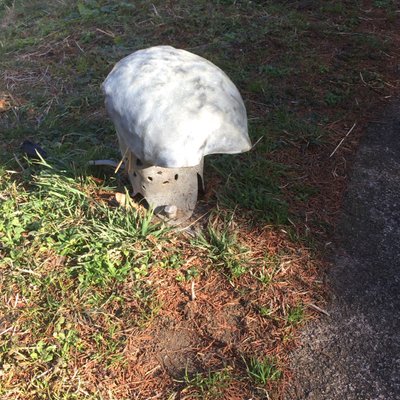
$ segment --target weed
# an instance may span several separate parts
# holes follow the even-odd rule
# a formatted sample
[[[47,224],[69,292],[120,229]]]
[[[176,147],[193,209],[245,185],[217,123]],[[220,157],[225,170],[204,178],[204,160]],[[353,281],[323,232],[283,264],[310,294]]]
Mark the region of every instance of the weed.
[[[190,392],[192,396],[196,398],[207,399],[212,399],[221,398],[223,395],[223,390],[229,386],[231,379],[230,369],[226,368],[218,371],[210,371],[206,373],[196,373],[191,376],[186,369],[183,381],[186,387],[183,390],[183,392]]]
[[[265,260],[262,265],[255,268],[251,270],[252,275],[260,282],[264,285],[268,285],[272,283],[275,277],[282,269],[280,257],[278,256],[270,257],[272,256],[267,256]]]
[[[374,0],[373,3],[374,6],[380,8],[384,9],[391,10],[395,8],[395,1],[393,0]]]
[[[59,347],[59,353],[61,358],[65,360],[69,359],[71,347],[79,349],[80,348],[79,341],[79,336],[77,330],[73,329],[73,325],[71,322],[67,322],[64,317],[61,316],[57,322],[54,330],[53,337],[58,341]]]
[[[187,282],[192,280],[199,276],[199,272],[197,268],[193,267],[190,268],[185,271],[179,272],[178,272],[175,278],[177,282]]]
[[[40,340],[36,345],[30,352],[29,354],[32,360],[35,361],[37,360],[45,363],[49,362],[53,360],[55,356],[57,348],[57,346],[55,345],[46,344],[43,340]]]
[[[282,375],[282,371],[278,367],[277,362],[273,358],[267,357],[260,359],[255,357],[251,357],[248,359],[243,359],[245,363],[247,373],[250,379],[256,383],[256,384],[265,385],[270,382],[280,379]]]
[[[326,2],[328,3],[321,6],[321,11],[331,14],[341,15],[343,14],[347,11],[345,7],[342,3],[338,2]]]
[[[341,104],[343,100],[343,95],[339,93],[330,91],[325,95],[324,99],[327,105],[330,106],[337,106]]]
[[[268,317],[272,315],[274,310],[269,307],[264,306],[260,306],[259,308],[259,312],[262,317]]]
[[[318,193],[318,189],[312,186],[301,184],[294,184],[291,188],[291,190],[299,201],[304,202],[308,201],[310,198]]]
[[[287,311],[286,316],[286,320],[288,324],[292,326],[300,324],[304,319],[304,307],[301,305],[296,305],[298,306],[290,307]]]
[[[202,234],[193,242],[198,246],[201,246],[207,250],[210,258],[213,262],[214,266],[223,268],[229,279],[235,279],[247,272],[245,255],[247,254],[247,249],[240,245],[237,239],[236,234],[229,229],[229,224],[226,220],[222,228],[209,224],[206,235]]]
[[[266,74],[268,76],[276,78],[281,78],[291,73],[292,71],[288,68],[271,65],[266,64],[268,65],[264,65],[259,68],[259,72],[262,74]]]
[[[176,254],[172,254],[171,256],[163,258],[160,262],[160,267],[170,269],[179,269],[183,264],[183,260],[181,254],[177,253]]]

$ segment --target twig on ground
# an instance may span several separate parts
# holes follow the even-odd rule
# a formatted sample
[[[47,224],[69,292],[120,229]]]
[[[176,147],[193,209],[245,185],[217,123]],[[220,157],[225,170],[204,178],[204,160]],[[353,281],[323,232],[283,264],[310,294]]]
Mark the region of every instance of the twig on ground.
[[[257,144],[263,139],[263,136],[262,136],[252,145],[251,149],[254,149]]]
[[[121,159],[121,160],[117,166],[114,172],[115,175],[119,170],[128,153],[129,149],[130,148],[127,148],[122,158]]]
[[[17,293],[15,299],[14,305],[13,308],[16,308],[18,304],[19,300],[19,293]]]
[[[161,17],[157,9],[153,3],[152,6],[154,13],[157,17],[161,18]]]
[[[85,52],[77,41],[75,41],[75,43],[79,50],[83,53],[85,53]]]
[[[339,143],[330,155],[329,158],[331,158],[342,144],[347,136],[352,132],[356,125],[356,121],[346,134],[341,140]]]
[[[14,158],[22,170],[24,173],[26,169],[25,169],[19,159],[15,153],[14,154]]]
[[[96,28],[96,31],[98,31],[104,34],[113,38],[115,37],[115,34],[111,32],[103,30],[99,28]]]
[[[8,332],[13,329],[13,326],[9,326],[11,327],[7,328],[1,332],[0,331],[0,336]]]
[[[191,299],[193,302],[196,298],[195,289],[195,285],[194,280],[192,280],[191,285]]]
[[[39,379],[44,376],[51,372],[53,369],[53,367],[52,367],[47,370],[38,375],[35,376],[34,379]]]
[[[17,271],[30,274],[37,276],[40,276],[40,274],[36,272],[29,269],[20,268],[16,268]]]
[[[319,307],[312,303],[309,303],[308,306],[319,312],[328,316],[330,316],[330,313],[323,309]]]
[[[88,165],[95,166],[109,166],[115,168],[119,165],[118,164],[116,161],[112,160],[104,159],[100,159],[102,160],[92,160],[88,161]]]
[[[178,232],[187,231],[188,234],[189,232],[187,230],[208,214],[211,213],[211,210],[203,214],[194,221],[187,226],[184,227],[176,230],[176,232]]]

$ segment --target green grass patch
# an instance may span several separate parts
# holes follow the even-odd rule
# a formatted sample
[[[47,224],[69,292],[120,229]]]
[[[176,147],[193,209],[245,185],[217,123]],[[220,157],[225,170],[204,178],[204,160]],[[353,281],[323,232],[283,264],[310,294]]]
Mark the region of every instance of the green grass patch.
[[[277,365],[277,362],[273,358],[267,357],[260,359],[253,357],[248,358],[250,359],[244,360],[248,376],[255,384],[261,385],[265,385],[269,383],[280,379],[282,375],[282,372]]]
[[[226,155],[215,157],[212,161],[212,167],[224,178],[225,183],[218,194],[218,198],[222,204],[232,208],[240,207],[251,210],[257,215],[266,221],[278,224],[283,224],[287,222],[288,214],[288,207],[286,202],[281,194],[280,181],[285,174],[286,166],[274,162],[261,155],[256,155],[250,154],[236,157]]]
[[[205,233],[200,234],[198,238],[194,241],[194,245],[206,250],[210,258],[213,262],[213,266],[222,269],[229,279],[235,280],[248,271],[247,265],[248,261],[248,251],[238,240],[236,234],[229,226],[229,220],[225,220],[222,224],[218,225],[210,223]]]
[[[289,307],[286,314],[286,319],[288,324],[292,326],[299,324],[304,321],[304,315],[305,311],[303,306],[302,305],[298,305],[293,307]]]
[[[47,164],[34,179],[34,190],[28,194],[22,187],[6,181],[3,187],[10,185],[17,197],[11,197],[0,203],[3,219],[0,224],[0,237],[5,255],[4,260],[18,266],[26,264],[32,254],[51,252],[66,258],[67,271],[84,286],[92,284],[104,285],[109,280],[114,281],[124,280],[128,274],[144,275],[146,271],[151,250],[148,246],[146,239],[150,235],[158,240],[162,236],[166,229],[151,223],[152,214],[140,215],[134,207],[128,212],[121,209],[113,209],[92,196],[93,182],[85,178],[77,179],[66,175],[66,171],[57,171]],[[25,192],[25,198],[21,192]]]
[[[204,373],[198,373],[191,375],[186,371],[183,382],[185,386],[182,392],[190,392],[190,394],[193,398],[208,399],[214,399],[223,398],[224,392],[223,392],[229,385],[231,381],[231,375],[229,369],[227,368],[217,371],[211,371]]]

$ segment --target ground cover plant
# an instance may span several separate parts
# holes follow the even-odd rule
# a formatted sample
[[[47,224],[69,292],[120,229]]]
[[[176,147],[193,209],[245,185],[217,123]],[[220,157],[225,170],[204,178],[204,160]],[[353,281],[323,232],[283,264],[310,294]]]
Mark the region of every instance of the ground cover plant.
[[[354,151],[366,124],[380,114],[379,110],[399,92],[399,8],[395,0],[369,1],[186,1],[31,0],[0,0],[0,310],[0,398],[5,399],[215,399],[281,399],[291,378],[287,360],[302,326],[323,311],[325,296],[323,272]],[[119,157],[114,129],[105,113],[100,85],[116,61],[135,50],[159,44],[169,44],[204,56],[226,71],[242,93],[248,111],[250,135],[255,146],[249,153],[235,156],[211,156],[206,161],[206,190],[191,225],[186,229],[170,229],[155,221],[150,211],[129,199],[129,186],[122,173],[87,166],[88,159]],[[38,141],[47,153],[46,160],[26,160],[19,149],[22,140]],[[119,206],[115,198],[126,198]]]

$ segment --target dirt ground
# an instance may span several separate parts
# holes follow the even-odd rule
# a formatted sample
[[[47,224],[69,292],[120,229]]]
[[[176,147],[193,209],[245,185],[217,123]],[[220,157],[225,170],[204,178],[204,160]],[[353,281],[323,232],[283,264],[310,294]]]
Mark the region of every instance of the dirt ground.
[[[302,334],[302,345],[292,356],[295,381],[288,393],[287,400],[302,399],[314,400],[359,399],[368,400],[377,399],[392,400],[400,398],[400,293],[399,289],[400,275],[400,101],[389,106],[378,122],[371,123],[362,141],[356,157],[350,182],[345,199],[343,213],[338,227],[332,259],[332,266],[328,274],[328,284],[332,291],[331,303],[327,310],[329,315],[309,325]]]

